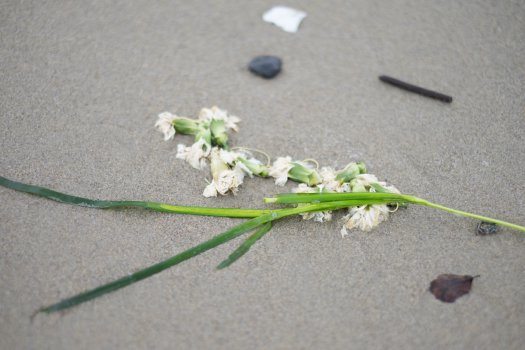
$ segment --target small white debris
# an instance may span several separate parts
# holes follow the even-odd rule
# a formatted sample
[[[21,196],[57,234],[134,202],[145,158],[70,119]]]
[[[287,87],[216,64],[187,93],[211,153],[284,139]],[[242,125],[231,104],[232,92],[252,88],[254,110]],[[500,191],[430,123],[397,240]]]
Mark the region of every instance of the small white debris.
[[[297,32],[298,29],[301,22],[307,15],[305,12],[288,7],[282,6],[275,6],[270,9],[263,14],[263,20],[270,23],[274,24],[282,29],[287,32],[293,33]]]

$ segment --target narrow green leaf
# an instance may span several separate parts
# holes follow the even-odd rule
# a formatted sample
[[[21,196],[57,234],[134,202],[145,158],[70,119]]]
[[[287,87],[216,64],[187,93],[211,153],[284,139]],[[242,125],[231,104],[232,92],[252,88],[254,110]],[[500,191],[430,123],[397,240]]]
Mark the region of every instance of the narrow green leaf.
[[[403,195],[392,193],[364,192],[352,192],[348,193],[281,193],[272,198],[266,198],[263,200],[267,203],[280,203],[284,204],[299,203],[315,203],[335,201],[354,201],[359,202],[366,201],[375,201],[383,203],[393,203],[407,201],[411,196]],[[364,205],[368,203],[363,202]]]
[[[392,192],[383,186],[378,183],[370,183],[370,185],[376,192],[383,193],[394,193]],[[407,203],[396,203],[400,206],[398,207],[406,207],[408,206]]]
[[[221,262],[217,267],[217,269],[222,269],[227,267],[244,255],[244,254],[248,252],[252,245],[262,238],[266,233],[270,231],[272,227],[272,223],[268,222],[259,227],[256,232],[255,232],[246,239],[234,252],[230,254],[228,258]]]
[[[264,224],[289,216],[305,212],[334,209],[341,208],[347,206],[345,202],[340,202],[322,203],[314,205],[309,205],[299,208],[289,208],[271,212],[249,220],[226,231],[216,236],[211,239],[185,251],[161,262],[114,281],[84,292],[51,305],[40,308],[37,312],[51,313],[67,309],[73,306],[83,303],[132,284],[151,276],[180,263],[239,236]]]
[[[120,201],[96,200],[70,195],[52,190],[42,187],[16,182],[0,176],[0,185],[14,190],[35,195],[59,202],[69,204],[86,207],[99,209],[122,208],[131,208],[129,207],[141,208],[163,212],[193,215],[241,218],[251,218],[270,213],[272,210],[239,209],[235,208],[217,208],[201,207],[181,206],[155,202],[137,201]]]
[[[161,262],[114,281],[84,292],[51,305],[39,309],[38,312],[50,313],[60,311],[85,302],[96,298],[137,282],[178,264],[241,235],[246,232],[260,225],[266,220],[271,219],[272,215],[265,215],[245,222],[230,229],[214,237],[209,240]]]

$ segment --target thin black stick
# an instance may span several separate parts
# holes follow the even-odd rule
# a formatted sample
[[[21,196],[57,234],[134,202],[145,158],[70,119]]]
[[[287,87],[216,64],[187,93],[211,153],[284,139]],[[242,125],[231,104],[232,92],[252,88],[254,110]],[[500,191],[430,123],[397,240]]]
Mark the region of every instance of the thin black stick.
[[[383,75],[378,78],[384,82],[395,86],[405,90],[419,94],[428,97],[442,101],[448,103],[452,103],[452,97],[447,95],[430,90],[410,84],[388,76]]]

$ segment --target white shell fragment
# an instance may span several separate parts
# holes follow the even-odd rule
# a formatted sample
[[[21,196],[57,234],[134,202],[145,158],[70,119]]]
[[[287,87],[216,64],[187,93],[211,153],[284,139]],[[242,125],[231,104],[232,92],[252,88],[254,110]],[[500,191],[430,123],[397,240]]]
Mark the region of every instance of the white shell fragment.
[[[293,33],[297,32],[298,29],[301,22],[307,15],[305,12],[288,7],[282,6],[275,6],[270,9],[263,14],[263,20],[270,23],[274,24],[282,29],[287,32]]]

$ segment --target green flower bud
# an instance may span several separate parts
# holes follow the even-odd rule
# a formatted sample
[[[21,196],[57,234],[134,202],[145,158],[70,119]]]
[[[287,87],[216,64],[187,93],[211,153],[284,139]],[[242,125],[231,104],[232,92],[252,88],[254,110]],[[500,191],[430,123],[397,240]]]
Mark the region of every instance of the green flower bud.
[[[228,142],[228,138],[227,131],[224,120],[220,120],[214,119],[210,121],[210,127],[213,144],[216,145],[220,146],[227,149],[229,148],[227,142]]]
[[[361,170],[360,169],[359,165],[353,162],[351,162],[342,170],[336,175],[336,180],[340,182],[341,183],[345,183],[349,182],[353,179],[358,175],[359,175]]]
[[[246,159],[242,157],[238,157],[236,161],[240,162],[254,174],[258,176],[265,177],[267,177],[269,173],[269,168],[265,165],[252,161]]]
[[[318,184],[322,182],[322,179],[317,170],[308,167],[300,162],[293,162],[293,167],[289,170],[288,174],[288,178],[295,181],[307,184],[309,186],[313,186]]]
[[[364,174],[367,173],[367,169],[365,163],[361,161],[362,162],[358,162],[357,165],[359,169],[360,174]]]
[[[178,117],[174,119],[172,123],[177,133],[185,134],[194,135],[198,132],[200,127],[200,123],[196,120],[194,120],[187,118],[182,117]]]
[[[201,139],[203,139],[205,140],[207,144],[211,145],[212,143],[212,135],[210,130],[206,124],[200,124],[198,129],[195,135],[195,140],[197,141]]]
[[[368,192],[368,191],[365,186],[362,182],[356,181],[356,179],[352,179],[354,180],[350,181],[350,185],[352,192]]]

